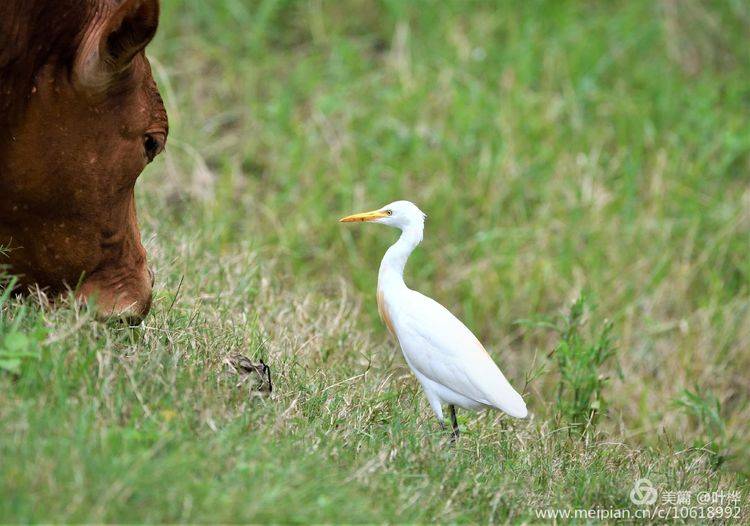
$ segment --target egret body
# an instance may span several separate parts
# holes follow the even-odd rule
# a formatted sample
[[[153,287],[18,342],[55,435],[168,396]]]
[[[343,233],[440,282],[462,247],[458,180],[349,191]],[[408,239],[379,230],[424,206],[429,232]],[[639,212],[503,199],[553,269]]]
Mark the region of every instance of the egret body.
[[[402,276],[409,256],[423,238],[425,214],[413,203],[406,201],[396,201],[375,211],[356,214],[342,218],[340,222],[372,222],[384,224],[402,230],[399,239],[386,252],[379,269],[377,292],[378,312],[389,331],[399,342],[406,362],[421,384],[431,407],[442,425],[444,421],[442,405],[448,404],[451,414],[454,438],[458,436],[458,427],[455,415],[455,405],[468,410],[499,409],[514,417],[523,418],[527,416],[527,408],[522,397],[510,384],[482,345],[470,330],[446,308],[430,298],[407,287]]]

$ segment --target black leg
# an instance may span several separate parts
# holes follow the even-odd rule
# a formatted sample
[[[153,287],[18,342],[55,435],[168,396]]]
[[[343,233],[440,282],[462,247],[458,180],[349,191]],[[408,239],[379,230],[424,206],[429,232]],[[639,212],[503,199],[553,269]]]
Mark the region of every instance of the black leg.
[[[453,441],[454,441],[458,438],[460,434],[459,427],[457,421],[455,408],[454,404],[449,406],[451,416]]]

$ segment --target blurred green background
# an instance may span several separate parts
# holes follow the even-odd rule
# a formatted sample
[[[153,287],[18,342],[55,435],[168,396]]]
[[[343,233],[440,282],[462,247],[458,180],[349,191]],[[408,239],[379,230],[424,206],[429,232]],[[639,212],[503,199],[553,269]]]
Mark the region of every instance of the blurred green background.
[[[87,311],[45,309],[33,300],[4,299],[0,332],[25,334],[38,358],[24,361],[18,376],[2,375],[0,519],[63,521],[538,521],[535,510],[551,507],[634,507],[627,497],[635,479],[646,476],[662,491],[747,490],[750,346],[750,6],[745,1],[576,2],[164,0],[158,36],[147,51],[171,119],[168,151],[143,174],[137,186],[140,226],[158,279],[153,313],[139,330],[93,324]],[[340,226],[338,217],[400,199],[412,200],[428,214],[424,242],[407,264],[407,283],[449,307],[479,336],[514,385],[524,388],[532,419],[516,423],[497,414],[461,415],[464,435],[456,449],[448,447],[403,360],[378,319],[374,296],[378,263],[396,232],[376,226]],[[264,358],[274,368],[277,390],[271,399],[248,397],[220,372],[228,351]],[[578,319],[570,302],[583,295],[587,305]]]

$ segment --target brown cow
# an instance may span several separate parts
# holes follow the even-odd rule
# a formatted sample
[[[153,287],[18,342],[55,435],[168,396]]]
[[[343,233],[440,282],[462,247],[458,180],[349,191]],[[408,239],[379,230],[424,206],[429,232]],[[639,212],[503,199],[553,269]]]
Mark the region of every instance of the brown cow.
[[[137,224],[134,194],[135,181],[144,168],[164,147],[167,135],[167,115],[144,53],[158,26],[159,0],[0,0],[0,245],[10,249],[0,259],[20,280],[21,285],[37,284],[55,294],[72,287],[82,299],[94,296],[100,313],[140,320],[150,309],[153,275],[148,267]]]

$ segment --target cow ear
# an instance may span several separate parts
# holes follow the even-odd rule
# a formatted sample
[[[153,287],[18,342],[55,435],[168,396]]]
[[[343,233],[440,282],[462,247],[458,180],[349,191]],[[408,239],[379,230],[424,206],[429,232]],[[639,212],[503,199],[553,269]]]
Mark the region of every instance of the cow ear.
[[[136,54],[142,51],[154,36],[158,25],[159,13],[159,5],[158,0],[126,0],[109,19],[100,42],[100,48],[101,54],[113,69],[118,70],[126,68]]]
[[[159,16],[159,0],[124,0],[107,18],[92,38],[83,40],[89,45],[84,44],[77,66],[78,77],[82,84],[89,87],[105,87],[120,73],[127,69],[136,55],[141,52],[152,39],[157,29]]]

